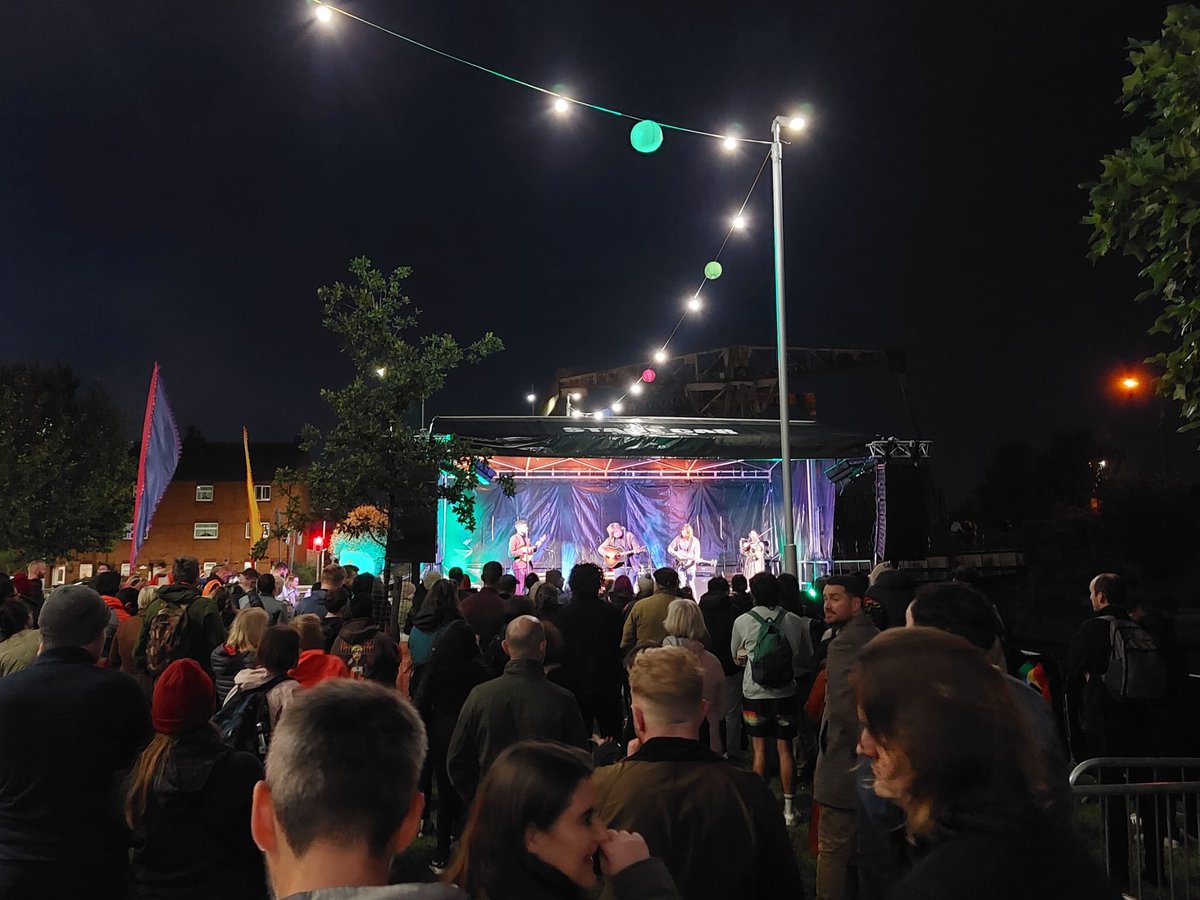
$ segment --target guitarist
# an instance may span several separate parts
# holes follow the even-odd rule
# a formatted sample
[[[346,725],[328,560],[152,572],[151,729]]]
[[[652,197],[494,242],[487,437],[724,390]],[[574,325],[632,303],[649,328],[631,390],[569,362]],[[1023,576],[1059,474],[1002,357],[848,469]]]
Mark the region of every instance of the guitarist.
[[[668,554],[675,560],[675,567],[680,577],[680,588],[688,588],[693,584],[696,572],[697,564],[700,560],[700,542],[694,535],[692,527],[688,522],[681,527],[679,534],[673,539],[668,547]]]
[[[619,524],[614,522],[607,526],[608,537],[598,548],[598,553],[602,557],[606,577],[615,578],[623,574],[629,576],[631,580],[636,578],[636,572],[630,565],[630,558],[643,550],[630,533]]]
[[[515,533],[509,540],[509,555],[512,562],[512,572],[517,580],[516,593],[524,593],[526,579],[532,568],[531,562],[541,542],[531,543],[528,533],[528,525],[524,520],[518,519],[515,524]]]

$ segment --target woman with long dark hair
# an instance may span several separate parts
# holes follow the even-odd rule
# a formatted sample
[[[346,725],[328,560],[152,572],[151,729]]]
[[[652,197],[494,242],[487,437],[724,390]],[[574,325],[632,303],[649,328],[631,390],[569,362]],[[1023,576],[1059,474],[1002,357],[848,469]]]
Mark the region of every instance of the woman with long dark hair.
[[[933,628],[892,629],[874,638],[861,650],[852,679],[863,725],[858,750],[871,761],[874,793],[902,808],[910,840],[922,845],[923,857],[887,894],[889,900],[1022,898],[1040,900],[1068,897],[1115,900],[1120,896],[1074,834],[1048,816],[1046,780],[1027,717],[1019,709],[1003,675],[975,647],[958,637]]]
[[[450,782],[446,766],[449,745],[460,712],[472,688],[492,678],[492,672],[484,662],[474,633],[464,619],[455,619],[448,624],[438,639],[414,697],[414,703],[425,723],[428,740],[427,768],[437,788],[436,825],[437,844],[431,868],[439,873],[446,867],[450,854],[450,845],[463,810],[462,800]]]
[[[432,655],[435,644],[442,632],[451,622],[463,619],[459,607],[459,592],[457,586],[448,579],[441,579],[434,584],[427,594],[420,610],[414,615],[413,626],[408,642],[413,668],[410,684],[410,691],[415,696]]]
[[[216,700],[213,682],[196,662],[189,658],[171,663],[155,683],[151,716],[156,734],[142,754],[131,774],[125,802],[125,818],[133,832],[132,897],[176,900],[218,897],[240,900],[262,900],[268,896],[262,858],[250,835],[250,810],[254,785],[264,777],[262,764],[251,754],[225,748],[210,720]]]
[[[642,836],[608,829],[596,814],[597,797],[590,778],[593,767],[590,756],[577,749],[549,742],[521,742],[508,749],[496,759],[480,787],[455,861],[442,879],[463,888],[472,900],[582,900],[596,884],[596,863],[619,900],[668,900],[679,896],[663,862],[650,857]]]

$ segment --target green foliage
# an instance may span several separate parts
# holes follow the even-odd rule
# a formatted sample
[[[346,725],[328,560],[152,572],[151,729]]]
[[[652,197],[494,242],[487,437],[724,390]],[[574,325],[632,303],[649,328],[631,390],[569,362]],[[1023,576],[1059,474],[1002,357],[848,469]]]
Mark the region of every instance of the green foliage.
[[[51,560],[78,552],[109,551],[131,519],[136,468],[129,442],[122,437],[118,413],[106,395],[97,387],[81,392],[78,378],[69,367],[26,364],[0,367],[0,546],[25,559],[41,557]]]
[[[353,365],[353,378],[346,387],[321,391],[337,418],[334,427],[324,434],[314,426],[306,426],[302,442],[314,459],[307,473],[312,509],[330,508],[338,519],[361,505],[374,507],[388,525],[389,547],[400,538],[398,519],[404,514],[430,513],[440,497],[448,501],[460,521],[474,529],[473,471],[485,458],[459,440],[435,440],[411,424],[411,412],[443,386],[448,373],[462,364],[474,363],[504,348],[499,339],[490,332],[464,347],[450,334],[415,335],[420,315],[401,287],[411,270],[403,267],[386,276],[360,256],[350,263],[351,281],[318,289],[326,327],[335,334]],[[352,536],[374,531],[369,516],[340,526]]]
[[[1145,127],[1127,146],[1103,158],[1100,182],[1090,185],[1091,212],[1082,221],[1093,228],[1089,257],[1094,260],[1115,250],[1135,258],[1141,266],[1140,275],[1150,283],[1136,298],[1162,308],[1150,332],[1168,335],[1177,346],[1146,361],[1163,369],[1158,391],[1180,402],[1187,429],[1200,427],[1200,274],[1196,263],[1194,230],[1200,221],[1200,11],[1193,6],[1170,6],[1160,40],[1131,42],[1129,58],[1134,70],[1124,79],[1121,100],[1127,113],[1139,117]]]

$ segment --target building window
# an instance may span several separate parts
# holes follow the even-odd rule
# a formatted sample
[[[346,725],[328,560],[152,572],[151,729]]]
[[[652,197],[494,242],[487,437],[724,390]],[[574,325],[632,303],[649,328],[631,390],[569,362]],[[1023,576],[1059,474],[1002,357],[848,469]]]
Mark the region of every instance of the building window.
[[[218,539],[219,524],[215,522],[198,522],[194,524],[194,539],[198,540],[207,539]]]
[[[196,487],[196,496],[195,498],[197,502],[212,502],[214,499],[214,486],[210,484],[207,485],[199,484]]]
[[[127,523],[124,533],[123,540],[132,540],[133,536],[133,523]]]
[[[120,569],[120,573],[123,578],[128,577],[131,573],[131,563],[122,563]]]
[[[266,522],[261,523],[261,538],[268,538],[270,535],[270,523]],[[249,540],[251,536],[250,529],[250,523],[248,520],[245,524],[245,539]]]
[[[269,502],[271,499],[271,485],[267,484],[254,486],[256,502]]]

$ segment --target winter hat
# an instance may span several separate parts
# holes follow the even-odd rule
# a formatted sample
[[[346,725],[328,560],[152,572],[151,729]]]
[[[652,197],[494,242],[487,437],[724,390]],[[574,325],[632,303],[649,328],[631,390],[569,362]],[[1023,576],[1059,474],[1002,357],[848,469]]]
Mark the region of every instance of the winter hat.
[[[97,640],[109,624],[111,611],[95,590],[82,584],[61,586],[54,590],[42,607],[39,618],[42,639],[47,647],[84,647]]]
[[[216,694],[213,681],[194,659],[184,658],[171,663],[160,676],[154,687],[152,707],[152,722],[156,732],[169,735],[193,730],[207,723],[214,713]]]

